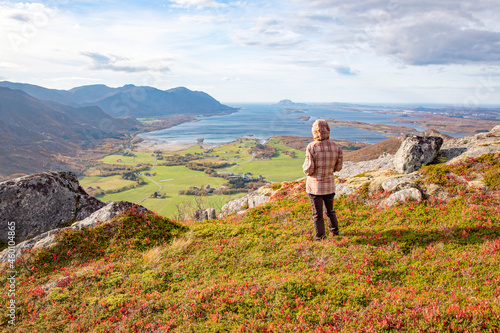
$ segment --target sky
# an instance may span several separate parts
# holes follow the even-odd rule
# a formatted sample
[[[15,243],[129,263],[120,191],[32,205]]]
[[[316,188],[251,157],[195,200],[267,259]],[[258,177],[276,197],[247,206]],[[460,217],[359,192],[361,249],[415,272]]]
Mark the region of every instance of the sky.
[[[222,103],[275,102],[285,99],[301,102],[400,103],[445,103],[468,107],[500,103],[500,1],[496,0],[270,0],[266,1],[194,0],[152,1],[84,0],[53,0],[30,2],[0,1],[0,80],[40,85],[48,88],[67,89],[82,85],[103,84],[114,87],[130,84],[151,86],[164,90],[180,86],[207,92]]]

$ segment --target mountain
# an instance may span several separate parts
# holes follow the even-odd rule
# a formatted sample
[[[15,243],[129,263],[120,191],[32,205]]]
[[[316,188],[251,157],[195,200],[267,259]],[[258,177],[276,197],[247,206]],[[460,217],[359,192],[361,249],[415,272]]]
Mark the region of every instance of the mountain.
[[[140,117],[166,116],[175,114],[208,115],[233,112],[237,109],[222,104],[206,93],[199,91],[192,91],[184,87],[180,87],[167,90],[161,90],[146,86],[126,85],[115,89],[104,85],[90,85],[78,87],[68,90],[56,90],[28,84],[15,83],[3,81],[0,86],[23,91],[38,99],[65,104],[76,107],[87,106],[98,106],[107,113],[115,117],[123,117],[127,116]]]
[[[54,101],[63,104],[72,104],[73,100],[73,96],[70,92],[63,90],[49,89],[35,85],[20,83],[16,83],[5,81],[0,82],[0,87],[9,88],[15,90],[20,90],[36,98],[41,100]]]
[[[116,119],[107,114],[98,107],[94,106],[81,107],[77,108],[49,101],[42,101],[24,92],[0,87],[0,176],[21,172],[25,173],[41,171],[51,168],[61,168],[61,162],[57,156],[74,156],[82,149],[104,138],[122,137],[124,131],[136,130],[142,125],[131,117]]]
[[[275,105],[286,106],[284,107],[299,106],[307,106],[307,104],[303,103],[296,103],[292,101],[289,99],[285,99],[280,101]]]
[[[232,112],[236,109],[223,105],[206,93],[198,91],[192,91],[186,88],[182,87],[175,88],[165,91],[150,87],[139,87],[132,85],[128,85],[118,88],[112,93],[105,96],[99,100],[92,102],[87,102],[83,105],[90,105],[94,103],[110,114],[118,117],[128,115],[136,117],[164,116],[178,114],[205,115],[210,115],[225,112]]]

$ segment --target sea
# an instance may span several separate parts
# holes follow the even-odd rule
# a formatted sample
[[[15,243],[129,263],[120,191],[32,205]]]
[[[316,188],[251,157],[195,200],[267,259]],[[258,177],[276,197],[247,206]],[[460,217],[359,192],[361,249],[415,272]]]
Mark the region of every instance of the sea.
[[[239,138],[255,138],[262,142],[272,137],[279,135],[312,136],[311,131],[313,122],[317,119],[332,118],[336,120],[357,121],[372,124],[388,124],[412,127],[418,131],[422,131],[426,129],[412,124],[399,123],[391,121],[396,118],[404,117],[411,119],[413,110],[405,110],[404,106],[399,109],[392,107],[388,108],[383,106],[360,106],[352,107],[325,105],[288,105],[266,104],[243,104],[230,106],[238,108],[236,112],[230,114],[196,118],[196,121],[184,123],[167,129],[141,134],[141,138],[157,141],[162,141],[166,144],[195,144],[199,139],[203,139],[203,143],[209,145],[219,145],[234,141]],[[331,139],[346,140],[352,142],[363,142],[371,144],[386,140],[388,136],[380,132],[364,130],[356,127],[336,126],[331,126]],[[304,116],[310,117],[306,121]],[[390,113],[379,113],[388,111]]]

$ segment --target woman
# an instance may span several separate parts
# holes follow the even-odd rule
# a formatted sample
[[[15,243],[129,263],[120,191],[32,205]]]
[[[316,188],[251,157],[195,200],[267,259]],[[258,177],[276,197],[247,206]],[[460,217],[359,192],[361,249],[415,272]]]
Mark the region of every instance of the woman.
[[[329,231],[334,235],[339,235],[338,223],[333,206],[335,191],[334,172],[342,170],[343,158],[343,153],[339,145],[329,138],[330,130],[327,120],[319,119],[314,122],[312,129],[312,133],[315,140],[307,146],[305,161],[303,165],[303,171],[307,175],[306,190],[309,196],[314,220],[315,236],[315,240],[321,240],[325,238],[325,225],[323,215],[323,205],[325,206],[328,226]]]

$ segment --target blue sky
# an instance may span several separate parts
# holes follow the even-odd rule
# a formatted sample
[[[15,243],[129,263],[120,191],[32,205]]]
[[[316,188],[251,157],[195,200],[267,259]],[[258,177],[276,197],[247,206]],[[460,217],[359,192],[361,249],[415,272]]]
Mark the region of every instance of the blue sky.
[[[253,102],[275,102],[287,98],[299,102],[408,103],[448,103],[470,107],[482,104],[500,104],[500,0],[416,0],[338,0],[246,1],[213,0],[135,1],[53,0],[34,2],[0,1],[0,80],[28,83],[62,89],[91,84],[104,84],[115,87],[127,84],[147,85],[165,89],[181,86],[206,92],[224,103]]]

